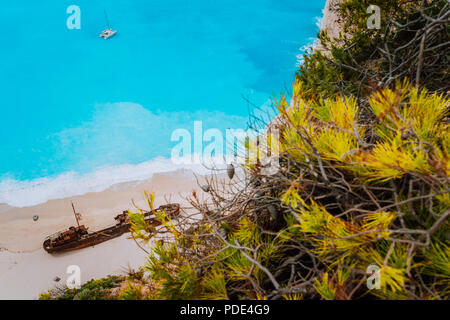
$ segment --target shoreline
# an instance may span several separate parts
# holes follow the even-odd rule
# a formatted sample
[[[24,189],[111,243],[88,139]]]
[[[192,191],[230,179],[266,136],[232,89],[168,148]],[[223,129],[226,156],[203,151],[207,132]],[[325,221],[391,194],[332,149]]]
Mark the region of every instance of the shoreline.
[[[99,167],[88,173],[78,173],[74,171],[69,171],[46,177],[36,178],[29,180],[17,180],[13,178],[2,178],[0,181],[0,213],[8,210],[12,208],[23,208],[35,206],[54,200],[62,199],[84,195],[90,193],[98,193],[112,188],[115,189],[132,184],[139,184],[152,179],[155,176],[161,174],[181,176],[192,176],[192,172],[199,175],[206,175],[210,173],[201,163],[179,164],[174,163],[171,159],[163,157],[159,157],[137,164],[125,164],[114,166],[107,166]]]
[[[73,202],[77,211],[82,215],[81,223],[87,225],[90,230],[100,229],[115,223],[114,217],[126,210],[133,209],[133,202],[139,206],[146,207],[143,191],[155,192],[155,206],[171,202],[180,202],[182,206],[186,204],[185,197],[189,196],[193,190],[198,190],[193,173],[189,176],[184,172],[175,171],[173,172],[156,174],[150,179],[142,181],[133,181],[117,184],[101,192],[91,192],[77,196],[53,200],[38,205],[20,208],[3,205],[0,209],[0,248],[13,252],[33,252],[41,248],[42,243],[36,244],[36,239],[43,239],[48,235],[67,228],[75,223],[71,203]],[[32,220],[35,215],[40,218],[36,221]]]
[[[55,255],[48,254],[42,247],[42,242],[46,236],[65,229],[76,224],[70,203],[73,201],[77,210],[82,216],[80,223],[85,225],[92,231],[102,229],[115,223],[114,216],[133,207],[133,202],[144,209],[147,208],[143,192],[155,192],[155,207],[170,202],[178,202],[183,208],[191,207],[185,199],[195,190],[201,197],[205,196],[198,186],[194,175],[189,176],[184,172],[173,172],[156,174],[149,180],[138,182],[134,181],[115,185],[102,192],[89,193],[79,196],[49,201],[32,207],[18,208],[0,205],[0,299],[37,299],[39,294],[47,291],[56,285],[64,284],[68,275],[65,269],[70,265],[78,265],[82,272],[82,284],[94,278],[99,278],[114,274],[121,274],[127,267],[136,268],[145,264],[147,256],[130,237],[129,233],[92,247]],[[52,279],[58,276],[62,280],[57,283]],[[33,215],[39,215],[38,221],[33,221]],[[199,181],[203,180],[206,176],[199,176]]]

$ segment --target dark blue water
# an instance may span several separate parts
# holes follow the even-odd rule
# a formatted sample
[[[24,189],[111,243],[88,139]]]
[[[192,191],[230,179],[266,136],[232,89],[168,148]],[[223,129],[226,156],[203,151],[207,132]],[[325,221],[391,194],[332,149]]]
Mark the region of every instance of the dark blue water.
[[[13,195],[15,191],[45,184],[63,174],[86,175],[105,167],[140,164],[159,157],[168,157],[174,144],[170,139],[171,132],[178,128],[192,129],[194,120],[202,120],[204,128],[246,128],[249,107],[243,96],[260,106],[289,87],[294,78],[298,51],[317,35],[316,19],[322,15],[325,0],[239,0],[192,1],[182,0],[70,0],[45,0],[35,1],[15,0],[2,2],[0,9],[0,109],[0,201],[19,205],[22,201]],[[74,4],[81,8],[81,30],[69,30],[66,25],[68,6]],[[97,36],[106,27],[105,8],[112,27],[119,31],[115,37],[105,41]]]

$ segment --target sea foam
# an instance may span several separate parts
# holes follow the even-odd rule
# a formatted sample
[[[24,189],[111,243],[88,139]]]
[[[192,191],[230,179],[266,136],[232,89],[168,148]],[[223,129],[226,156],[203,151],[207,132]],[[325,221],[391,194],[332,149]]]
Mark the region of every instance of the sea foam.
[[[135,165],[131,165],[127,164],[115,166],[108,166],[100,168],[91,173],[81,174],[74,172],[68,172],[55,176],[23,181],[7,178],[0,181],[0,203],[4,203],[16,207],[26,207],[44,203],[50,200],[59,199],[81,195],[92,192],[101,192],[113,186],[121,183],[147,180],[152,178],[155,173],[169,173],[184,169],[184,175],[188,174],[193,177],[193,174],[207,174],[211,172],[208,166],[200,164],[175,164],[168,158],[159,157],[143,163]]]

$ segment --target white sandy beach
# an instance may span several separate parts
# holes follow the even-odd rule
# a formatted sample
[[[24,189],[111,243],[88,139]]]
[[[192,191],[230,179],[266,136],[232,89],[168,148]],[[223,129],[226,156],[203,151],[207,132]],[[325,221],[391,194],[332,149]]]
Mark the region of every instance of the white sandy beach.
[[[65,199],[53,200],[36,206],[23,208],[14,208],[4,205],[0,205],[0,299],[36,299],[40,293],[45,292],[57,284],[52,280],[56,277],[61,278],[60,284],[65,282],[67,277],[66,268],[71,265],[78,265],[81,269],[82,282],[113,274],[121,274],[128,266],[135,268],[144,264],[146,259],[146,255],[127,234],[96,246],[67,253],[55,255],[50,255],[43,250],[42,243],[46,236],[74,225],[75,221],[71,206],[71,200],[75,204],[77,211],[81,213],[83,218],[81,222],[87,226],[93,231],[106,227],[115,223],[114,216],[125,210],[133,208],[132,201],[146,209],[143,191],[156,192],[155,207],[170,202],[176,202],[188,207],[185,198],[198,188],[195,177],[191,174],[177,172],[168,174],[156,174],[151,180],[137,183],[122,183],[102,192],[92,193]],[[33,221],[33,215],[39,215],[39,221]]]

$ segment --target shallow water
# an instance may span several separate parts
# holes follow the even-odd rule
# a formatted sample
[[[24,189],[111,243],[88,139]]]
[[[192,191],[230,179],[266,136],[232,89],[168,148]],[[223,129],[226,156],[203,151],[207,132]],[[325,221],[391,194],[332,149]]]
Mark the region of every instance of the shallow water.
[[[174,144],[169,138],[174,129],[183,128],[192,131],[194,120],[202,120],[204,129],[246,128],[249,106],[243,96],[259,107],[289,87],[294,78],[299,48],[311,42],[318,32],[316,21],[322,14],[326,0],[238,0],[193,1],[181,0],[120,0],[108,1],[76,0],[72,1],[50,0],[32,1],[17,0],[2,4],[0,12],[0,95],[0,202],[16,205],[29,205],[73,193],[67,185],[82,181],[77,190],[97,184],[103,188],[118,180],[122,181],[135,176],[140,168],[132,165],[156,163],[153,171],[172,169],[170,161],[153,160],[158,157],[168,157]],[[77,4],[81,10],[81,30],[69,30],[66,25],[68,5]],[[120,32],[114,37],[106,41],[97,36],[106,27],[105,9],[112,27]],[[105,167],[114,169],[103,184],[96,172]],[[27,201],[27,193],[37,200]],[[113,173],[122,178],[114,180]]]

